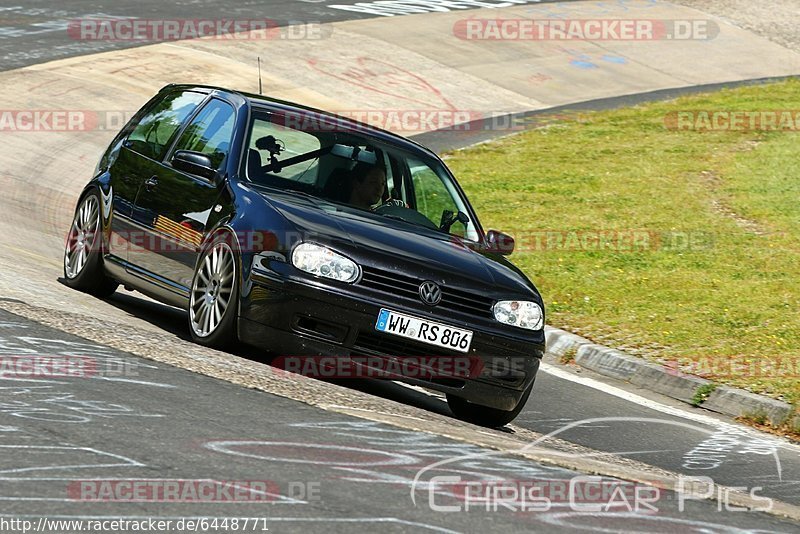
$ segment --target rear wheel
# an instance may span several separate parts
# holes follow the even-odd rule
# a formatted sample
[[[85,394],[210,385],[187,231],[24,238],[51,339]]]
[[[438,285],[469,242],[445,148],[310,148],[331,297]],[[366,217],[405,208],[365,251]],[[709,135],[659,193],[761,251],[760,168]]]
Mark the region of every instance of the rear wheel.
[[[472,423],[481,426],[493,428],[501,427],[509,423],[516,418],[524,407],[533,389],[532,383],[520,399],[516,407],[512,411],[507,411],[475,404],[454,395],[447,394],[447,399],[448,405],[455,416],[461,419]]]
[[[217,348],[227,348],[237,340],[236,331],[237,301],[239,293],[237,259],[233,249],[219,236],[206,247],[198,263],[192,283],[189,311],[190,332],[196,343]]]
[[[74,218],[68,234],[64,256],[64,276],[66,285],[75,289],[89,293],[102,298],[110,296],[118,288],[118,283],[105,275],[102,263],[102,229],[100,215],[100,201],[96,192],[92,192],[83,197],[76,210]]]

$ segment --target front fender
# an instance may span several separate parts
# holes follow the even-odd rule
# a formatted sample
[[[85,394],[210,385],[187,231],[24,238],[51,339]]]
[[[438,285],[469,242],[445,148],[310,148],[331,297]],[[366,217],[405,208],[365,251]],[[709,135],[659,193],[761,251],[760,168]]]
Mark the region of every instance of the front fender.
[[[270,262],[285,263],[289,261],[289,252],[300,237],[300,232],[264,197],[244,185],[229,181],[225,184],[218,203],[222,208],[218,213],[213,210],[208,222],[208,230],[202,248],[220,233],[225,233],[239,259],[240,286],[240,299],[248,299],[252,288],[251,275],[254,261],[258,258],[260,265],[265,266],[263,258],[268,257]]]

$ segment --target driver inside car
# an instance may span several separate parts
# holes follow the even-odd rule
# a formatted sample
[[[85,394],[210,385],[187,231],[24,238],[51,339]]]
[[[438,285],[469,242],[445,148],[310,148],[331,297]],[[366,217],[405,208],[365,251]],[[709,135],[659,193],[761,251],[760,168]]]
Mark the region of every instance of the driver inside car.
[[[383,168],[377,165],[359,162],[351,172],[351,191],[348,203],[357,207],[368,210],[372,210],[381,205],[397,205],[405,207],[405,203],[401,200],[395,199],[390,199],[382,203],[386,189],[386,174]]]

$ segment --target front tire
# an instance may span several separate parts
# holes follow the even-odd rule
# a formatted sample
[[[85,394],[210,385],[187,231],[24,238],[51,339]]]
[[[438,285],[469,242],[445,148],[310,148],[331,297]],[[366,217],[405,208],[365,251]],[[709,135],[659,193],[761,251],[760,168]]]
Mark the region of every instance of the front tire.
[[[114,280],[106,276],[102,262],[102,227],[100,215],[100,200],[96,191],[92,191],[83,197],[77,207],[67,239],[64,256],[64,278],[66,286],[91,294],[100,298],[106,298],[114,293],[119,284]]]
[[[220,349],[228,348],[237,341],[236,327],[238,307],[239,283],[237,255],[221,235],[209,243],[205,248],[197,265],[192,283],[188,316],[191,336],[195,342],[202,345]]]
[[[517,417],[524,407],[533,389],[532,383],[520,399],[517,405],[513,410],[509,411],[488,407],[472,403],[459,397],[449,394],[446,395],[448,404],[454,415],[458,418],[477,425],[492,428],[498,428],[504,426],[509,423]]]

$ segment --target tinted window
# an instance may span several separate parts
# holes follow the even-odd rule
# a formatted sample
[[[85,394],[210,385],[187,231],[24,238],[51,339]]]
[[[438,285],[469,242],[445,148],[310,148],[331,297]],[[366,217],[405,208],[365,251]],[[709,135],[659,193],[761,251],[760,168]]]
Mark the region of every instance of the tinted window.
[[[189,150],[207,155],[211,160],[213,167],[219,170],[223,167],[230,149],[234,129],[235,117],[235,109],[227,103],[216,99],[211,99],[186,128],[182,134],[175,148],[177,150]]]
[[[205,95],[189,91],[170,93],[142,118],[128,138],[128,146],[133,150],[147,157],[158,160],[163,158],[169,142],[181,125],[203,100]]]

